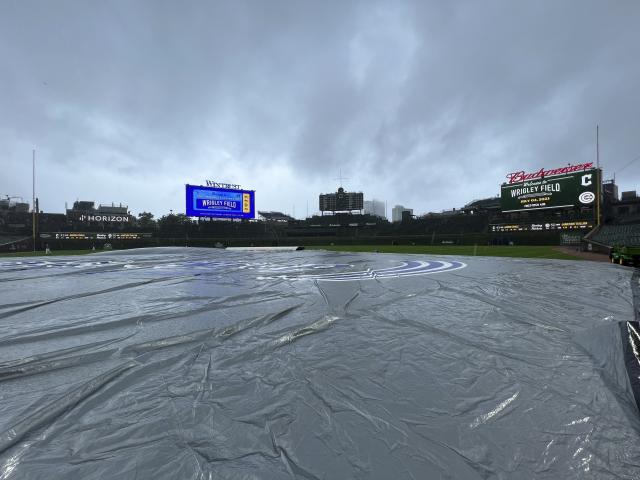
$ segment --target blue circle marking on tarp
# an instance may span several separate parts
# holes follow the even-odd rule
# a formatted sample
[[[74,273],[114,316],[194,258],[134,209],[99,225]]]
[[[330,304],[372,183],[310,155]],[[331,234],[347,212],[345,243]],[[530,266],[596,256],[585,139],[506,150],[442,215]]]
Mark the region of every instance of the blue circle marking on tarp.
[[[427,260],[409,260],[390,267],[370,268],[360,271],[353,271],[354,265],[343,263],[311,263],[289,264],[266,262],[226,261],[197,260],[199,261],[179,261],[167,264],[152,265],[151,271],[164,270],[183,270],[187,273],[197,270],[222,270],[226,268],[241,270],[256,270],[259,274],[258,279],[280,278],[285,279],[308,279],[322,281],[355,281],[406,277],[455,271],[467,267],[465,263],[457,261]],[[111,259],[98,261],[56,260],[46,260],[39,261],[9,262],[5,263],[12,270],[29,270],[54,267],[63,268],[71,268],[83,270],[88,267],[105,267],[147,270],[149,267],[143,264],[138,264],[134,261],[118,262]],[[96,272],[91,269],[82,273],[106,273],[100,268]]]
[[[316,280],[327,281],[349,281],[368,280],[388,278],[395,278],[449,272],[465,268],[467,264],[456,261],[424,261],[412,260],[403,262],[399,265],[393,267],[378,269],[368,269],[364,271],[330,273],[318,275],[308,275],[303,277]]]

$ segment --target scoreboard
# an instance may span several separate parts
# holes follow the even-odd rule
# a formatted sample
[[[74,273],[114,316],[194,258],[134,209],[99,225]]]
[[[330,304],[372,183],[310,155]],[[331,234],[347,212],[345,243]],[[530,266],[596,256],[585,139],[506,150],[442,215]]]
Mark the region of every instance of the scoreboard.
[[[542,176],[515,183],[504,183],[501,188],[501,207],[503,213],[522,211],[575,207],[591,207],[596,204],[597,186],[599,180],[599,169],[592,168],[576,172],[547,176]]]
[[[237,218],[241,218],[250,219],[255,218],[255,192],[251,190],[243,190],[213,187],[186,185],[186,215],[192,217]]]
[[[364,206],[363,192],[346,192],[341,186],[336,193],[322,194],[319,195],[319,208],[321,212],[328,211],[334,212],[345,211],[362,210]]]

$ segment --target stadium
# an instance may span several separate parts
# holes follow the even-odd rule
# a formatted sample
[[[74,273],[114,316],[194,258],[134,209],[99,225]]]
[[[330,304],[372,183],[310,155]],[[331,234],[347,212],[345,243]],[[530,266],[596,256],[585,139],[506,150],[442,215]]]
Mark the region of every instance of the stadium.
[[[640,480],[640,94],[640,2],[360,0],[333,2],[284,0],[96,1],[0,0],[0,480]]]
[[[638,245],[639,200],[633,191],[619,197],[614,181],[601,181],[601,171],[589,163],[555,169],[509,174],[499,197],[471,201],[463,207],[416,217],[406,208],[397,222],[364,212],[364,193],[340,190],[319,196],[320,215],[301,220],[276,212],[256,211],[256,192],[213,182],[185,187],[185,214],[168,214],[156,221],[149,214],[132,215],[127,206],[78,201],[62,215],[30,211],[28,204],[6,200],[0,203],[3,251],[86,249],[91,255],[0,258],[0,283],[2,415],[0,441],[3,478],[46,478],[53,465],[57,476],[122,478],[143,472],[147,478],[361,478],[389,478],[404,470],[411,478],[585,478],[631,478],[640,457],[640,328],[638,322],[638,276],[632,268],[587,261],[459,256],[454,249],[463,245],[487,246],[550,245],[594,252]],[[349,249],[368,245],[442,247],[441,254],[353,253],[300,248],[342,246]]]
[[[469,201],[466,205],[439,212],[416,216],[405,210],[399,221],[389,222],[383,213],[374,214],[365,212],[363,192],[346,192],[341,186],[336,193],[319,194],[319,215],[299,220],[280,212],[266,211],[256,211],[253,203],[244,205],[246,211],[236,214],[213,209],[202,214],[192,209],[183,214],[167,214],[157,220],[143,211],[136,217],[121,203],[95,206],[93,201],[77,201],[63,214],[37,212],[33,216],[28,203],[5,200],[0,201],[0,252],[43,250],[46,244],[54,250],[101,249],[106,242],[117,249],[151,246],[299,246],[356,245],[530,245],[572,246],[587,251],[609,252],[614,246],[640,246],[640,198],[634,190],[620,193],[614,180],[602,181],[601,170],[590,163],[533,172],[515,172],[507,175],[499,196]],[[241,192],[254,203],[254,192],[217,188],[221,192]],[[529,191],[536,188],[549,190]]]

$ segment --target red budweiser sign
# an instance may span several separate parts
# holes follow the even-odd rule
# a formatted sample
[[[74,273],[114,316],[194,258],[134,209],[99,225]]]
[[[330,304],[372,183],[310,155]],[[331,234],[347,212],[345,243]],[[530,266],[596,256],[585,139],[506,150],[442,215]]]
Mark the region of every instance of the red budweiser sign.
[[[593,162],[578,164],[554,169],[546,170],[543,168],[536,172],[526,173],[524,170],[507,174],[506,176],[510,184],[551,176],[553,176],[581,171],[593,168]]]

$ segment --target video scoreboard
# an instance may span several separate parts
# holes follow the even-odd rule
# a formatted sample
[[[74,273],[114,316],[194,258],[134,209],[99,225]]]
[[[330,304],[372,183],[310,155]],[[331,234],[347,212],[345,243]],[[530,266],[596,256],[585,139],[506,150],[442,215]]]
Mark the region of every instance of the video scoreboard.
[[[255,218],[255,192],[251,190],[244,190],[202,186],[186,185],[186,215],[192,217],[235,218],[239,218],[250,219]]]

